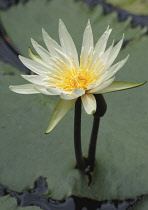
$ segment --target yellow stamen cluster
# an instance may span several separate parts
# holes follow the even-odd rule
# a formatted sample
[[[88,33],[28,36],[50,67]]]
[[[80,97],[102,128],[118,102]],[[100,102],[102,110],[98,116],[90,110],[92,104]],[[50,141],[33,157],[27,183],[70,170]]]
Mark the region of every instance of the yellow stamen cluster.
[[[50,74],[51,79],[49,79],[48,85],[52,86],[50,87],[55,87],[64,91],[73,92],[76,88],[79,89],[85,90],[87,89],[89,85],[96,83],[98,81],[98,77],[95,72],[96,71],[90,71],[86,68],[84,69],[74,70],[74,69],[61,72],[57,72],[61,75],[54,75],[54,79],[52,74],[51,76]]]
[[[80,60],[80,64],[79,69],[76,65],[76,64],[72,58],[72,61],[73,67],[70,68],[69,65],[68,65],[57,58],[54,58],[54,61],[56,65],[53,65],[54,71],[55,69],[55,74],[53,73],[48,73],[49,79],[45,79],[45,81],[49,86],[63,90],[63,91],[72,92],[76,89],[78,89],[87,90],[88,86],[96,83],[99,79],[101,75],[99,75],[103,67],[102,63],[98,58],[95,63],[91,66],[91,59],[89,55],[85,66],[84,64],[83,55]]]

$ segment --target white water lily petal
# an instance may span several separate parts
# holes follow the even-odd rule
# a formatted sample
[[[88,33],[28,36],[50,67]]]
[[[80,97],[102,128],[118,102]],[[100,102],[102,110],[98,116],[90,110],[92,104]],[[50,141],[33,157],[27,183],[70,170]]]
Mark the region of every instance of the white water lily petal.
[[[126,58],[117,63],[110,67],[108,71],[105,73],[105,78],[108,79],[115,75],[115,72],[116,74],[118,70],[122,68],[127,61],[129,57],[129,54]]]
[[[75,99],[81,96],[85,93],[85,90],[77,89],[75,89],[71,94],[69,93],[63,92],[65,91],[61,92],[60,98],[61,97],[63,99],[68,100]]]
[[[110,54],[106,67],[106,69],[110,67],[115,60],[117,56],[119,53],[119,52],[121,49],[123,42],[124,35],[123,37],[113,48],[110,53]]]
[[[30,59],[26,58],[22,56],[19,56],[19,58],[24,65],[32,71],[37,74],[41,76],[45,76],[47,72],[50,72],[50,69],[38,63],[37,62]]]
[[[121,69],[126,62],[129,56],[126,57],[126,58],[117,63],[112,66],[105,72],[104,73],[101,77],[101,74],[100,77],[97,83],[91,88],[90,89],[96,88],[97,87],[105,81],[109,80],[109,79],[115,75],[119,69]]]
[[[28,48],[28,53],[30,57],[31,58],[33,58],[31,59],[47,67],[48,68],[49,67],[41,57],[37,54],[33,53],[34,52],[30,49],[32,48]]]
[[[86,94],[82,96],[81,97],[82,101],[85,111],[89,114],[94,114],[96,111],[96,100],[94,96],[95,95],[90,94]]]
[[[44,82],[42,81],[44,78],[44,77],[37,75],[21,75],[23,78],[32,83],[35,84],[44,86]]]
[[[94,87],[96,87],[96,83],[89,85],[87,89],[85,90],[89,90],[93,88]]]
[[[111,46],[101,55],[99,59],[101,60],[99,61],[98,59],[98,65],[96,65],[96,69],[100,67],[101,65],[102,67],[99,71],[98,76],[101,78],[102,75],[106,72],[107,68],[106,67],[108,63],[108,60],[109,58],[114,45],[114,41],[113,41]]]
[[[70,94],[68,94],[63,92],[62,91],[60,95],[61,99],[68,100],[77,99],[78,97],[78,96]]]
[[[115,77],[112,78],[104,82],[100,85],[99,86],[94,88],[89,91],[87,91],[87,93],[91,93],[95,94],[99,92],[101,90],[107,87],[108,86],[114,81]]]
[[[103,76],[106,71],[107,73],[107,66],[111,51],[112,51],[114,45],[114,41],[113,41],[111,46],[101,55],[98,61],[98,66],[97,64],[96,69],[100,67],[101,66],[101,68],[100,68],[98,73],[98,77],[102,78],[102,74]],[[99,80],[98,81],[100,84]]]
[[[42,29],[43,38],[47,48],[50,53],[51,57],[51,62],[52,66],[54,66],[58,67],[57,63],[58,61],[59,60],[64,63],[65,62],[67,63],[68,60],[68,63],[71,63],[71,60],[69,58],[64,52],[62,48],[56,41],[52,39],[44,29]]]
[[[62,52],[63,52],[63,50],[59,44],[49,36],[49,35],[43,28],[42,30],[43,38],[45,43],[48,50],[52,56],[57,56],[57,54],[56,49],[57,49]]]
[[[60,95],[62,91],[63,90],[61,90],[57,88],[53,88],[49,86],[46,86],[46,90],[54,95]]]
[[[112,30],[113,29],[109,29],[109,26],[107,29],[100,38],[96,44],[94,50],[94,60],[100,56],[100,55],[104,53],[107,43],[109,36]]]
[[[109,57],[112,51],[114,45],[114,41],[113,41],[111,46],[100,56],[101,60],[104,66],[105,64],[105,67],[109,59]],[[107,69],[104,67],[103,71],[104,73],[104,69]]]
[[[90,88],[86,91],[89,92],[95,88],[99,87],[102,83],[103,85],[103,82],[107,80],[104,79],[106,75],[104,74],[103,76],[99,78],[98,82],[93,85],[92,88],[90,85]]]
[[[32,44],[34,48],[36,51],[46,63],[50,66],[52,62],[50,58],[50,53],[46,50],[40,45],[35,41],[32,39],[31,40]]]
[[[73,92],[72,94],[77,95],[75,96],[80,96],[84,94],[85,92],[85,90],[79,89],[76,88]]]
[[[14,92],[22,94],[35,94],[40,93],[34,88],[36,87],[40,88],[41,86],[33,84],[23,84],[25,85],[20,85],[14,86],[10,85],[12,86],[9,86],[10,90],[12,90]]]
[[[56,53],[57,52],[59,58],[60,56],[60,61],[62,58],[62,62],[64,62],[68,67],[73,68],[73,64],[71,59],[63,52],[55,48]],[[56,56],[55,57],[56,59]]]
[[[65,115],[70,109],[76,101],[76,99],[70,100],[66,100],[60,99],[60,100],[57,105],[51,118],[48,126],[46,132],[46,134],[52,131],[54,128]]]
[[[75,64],[76,64],[77,69],[79,64],[78,59],[78,54],[74,43],[71,36],[70,35],[65,26],[62,20],[59,20],[59,37],[62,48],[69,58],[73,59]]]
[[[99,91],[94,94],[98,94],[112,92],[119,91],[128,89],[135,88],[142,85],[146,83],[146,81],[144,82],[139,83],[133,82],[128,82],[118,81],[114,81],[112,84],[105,88],[100,91]]]
[[[81,67],[85,66],[88,61],[88,56],[89,58],[89,60],[92,56],[94,44],[93,41],[93,36],[92,29],[90,23],[90,19],[87,24],[84,32],[82,45],[80,59],[81,57],[80,62]]]
[[[34,89],[38,91],[40,93],[47,95],[55,95],[53,94],[46,90],[47,89],[43,86],[41,86],[39,87],[35,86]]]
[[[68,60],[70,63],[71,61],[71,59],[66,55],[68,54],[66,54],[62,51],[56,48],[55,47],[55,51],[56,51],[58,55],[61,55],[59,56],[63,58],[63,60],[67,60],[66,61]]]

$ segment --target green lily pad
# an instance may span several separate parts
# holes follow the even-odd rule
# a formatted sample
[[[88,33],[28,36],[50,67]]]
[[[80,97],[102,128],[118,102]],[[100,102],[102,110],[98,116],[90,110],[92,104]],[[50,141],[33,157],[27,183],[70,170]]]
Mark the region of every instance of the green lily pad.
[[[15,198],[13,198],[8,195],[7,196],[1,197],[0,198],[0,210],[24,210],[22,209],[27,210],[39,210],[40,208],[32,206],[30,207],[19,207],[17,206],[17,202]]]
[[[132,209],[134,210],[146,210],[148,206],[148,196],[144,196],[140,202]]]
[[[120,40],[124,32],[125,36],[125,39],[130,39],[134,40],[140,36],[144,33],[140,26],[133,29],[131,27],[130,18],[123,22],[118,22],[118,14],[115,12],[113,12],[109,15],[104,15],[102,6],[96,6],[94,9],[90,10],[86,4],[81,2],[77,2],[73,0],[60,0],[62,1],[54,0],[49,1],[43,0],[44,1],[37,0],[35,1],[29,1],[26,5],[20,4],[16,7],[12,7],[8,12],[1,12],[0,17],[9,35],[12,39],[19,50],[24,54],[28,56],[28,47],[31,46],[30,38],[33,38],[40,43],[43,44],[41,29],[44,28],[54,39],[58,41],[58,25],[59,19],[63,20],[74,40],[79,51],[81,46],[84,29],[89,18],[91,20],[91,24],[95,35],[95,41],[97,41],[100,36],[106,29],[108,25],[113,29],[110,40],[112,42],[113,39]]]
[[[48,194],[55,199],[62,199],[72,195],[100,200],[115,199],[123,199],[132,198],[138,195],[144,194],[148,194],[148,166],[147,162],[148,156],[147,150],[148,150],[147,136],[148,114],[147,110],[148,104],[147,95],[148,89],[147,85],[131,90],[113,93],[104,94],[108,105],[108,110],[101,122],[100,131],[98,139],[96,162],[96,167],[93,176],[92,188],[88,187],[88,178],[75,168],[75,159],[73,141],[73,108],[49,135],[44,134],[46,127],[59,98],[50,96],[38,95],[21,95],[11,92],[8,87],[11,84],[15,85],[24,83],[18,70],[7,65],[1,63],[0,67],[1,71],[0,82],[1,111],[0,132],[0,154],[1,164],[0,183],[7,185],[10,189],[20,192],[31,187],[34,180],[40,176],[47,177],[49,189]],[[14,7],[5,13],[1,12],[1,18],[9,34],[21,51],[26,53],[27,49],[30,44],[30,37],[34,37],[37,41],[42,42],[41,29],[43,27],[48,31],[51,36],[57,40],[58,35],[57,30],[59,18],[63,19],[76,43],[78,49],[80,49],[83,31],[87,22],[90,17],[96,41],[107,27],[108,23],[114,29],[111,38],[120,39],[125,32],[125,38],[134,40],[120,53],[118,60],[120,60],[130,53],[130,57],[127,63],[116,76],[116,80],[139,82],[145,81],[148,76],[148,60],[146,56],[148,53],[148,37],[142,33],[145,31],[139,27],[132,29],[130,24],[130,20],[123,22],[118,22],[118,18],[116,12],[106,16],[102,13],[102,8],[99,6],[90,11],[85,4],[67,0],[61,0],[43,1],[35,0],[23,6],[21,5]],[[88,145],[92,122],[92,117],[83,113],[82,139],[84,156],[87,156]],[[12,71],[15,75],[8,75]]]
[[[142,0],[119,0],[121,1],[117,0],[104,0],[108,3],[114,4],[113,5],[121,8],[133,13],[141,15],[148,15],[148,0],[140,1]]]

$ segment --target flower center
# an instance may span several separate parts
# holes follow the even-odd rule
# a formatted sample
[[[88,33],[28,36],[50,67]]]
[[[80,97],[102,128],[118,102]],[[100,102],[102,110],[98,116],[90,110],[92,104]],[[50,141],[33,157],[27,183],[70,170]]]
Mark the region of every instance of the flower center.
[[[55,65],[53,65],[54,71],[54,73],[47,73],[48,76],[49,77],[44,80],[46,83],[48,85],[52,87],[57,88],[63,91],[71,92],[71,93],[76,89],[78,89],[87,90],[88,86],[97,83],[101,76],[100,73],[103,68],[103,64],[100,60],[99,58],[94,62],[91,65],[91,60],[92,59],[88,58],[84,65],[83,58],[83,56],[80,60],[80,65],[81,66],[77,67],[74,61],[73,63],[73,67],[69,67],[69,65],[57,58],[56,59]]]
[[[50,87],[55,87],[64,91],[73,92],[76,88],[79,89],[85,90],[87,89],[89,85],[96,83],[98,81],[98,77],[94,71],[90,71],[86,69],[81,69],[77,70],[71,69],[69,69],[62,72],[57,72],[61,74],[59,75],[54,75],[54,79],[52,74],[50,77],[52,76],[53,77],[49,80],[48,85],[52,86]]]
[[[71,71],[65,73],[64,77],[62,79],[58,85],[58,88],[62,88],[64,90],[69,91],[73,91],[75,88],[80,89],[86,90],[89,84],[90,85],[92,82],[92,78],[89,78],[89,72],[88,72],[85,70],[81,69],[81,70],[71,72]]]

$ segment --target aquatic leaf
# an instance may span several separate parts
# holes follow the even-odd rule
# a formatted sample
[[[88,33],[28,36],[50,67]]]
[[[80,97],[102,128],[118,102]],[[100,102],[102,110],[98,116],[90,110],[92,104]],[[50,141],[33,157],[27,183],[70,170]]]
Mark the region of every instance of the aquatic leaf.
[[[0,210],[17,210],[15,209],[20,210],[24,209],[21,207],[17,207],[17,201],[16,199],[11,197],[8,195],[7,196],[1,197],[0,198]],[[25,210],[37,210],[41,209],[39,207],[31,206],[29,207],[25,207]]]
[[[119,7],[128,11],[132,13],[138,14],[141,15],[148,15],[148,1],[146,0],[143,1],[139,0],[119,0],[121,1],[117,0],[105,0],[106,2],[111,4],[117,7]]]
[[[137,203],[135,207],[131,208],[134,210],[146,210],[148,207],[148,196],[143,196],[140,202]]]

